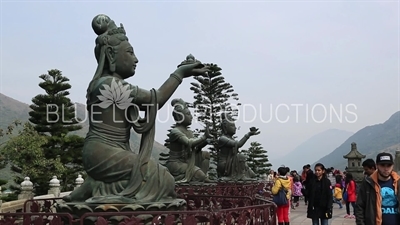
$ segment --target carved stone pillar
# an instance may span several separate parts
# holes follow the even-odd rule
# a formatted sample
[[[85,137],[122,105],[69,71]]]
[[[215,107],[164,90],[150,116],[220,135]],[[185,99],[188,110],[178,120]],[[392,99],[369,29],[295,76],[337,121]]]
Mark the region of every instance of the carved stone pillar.
[[[83,180],[82,175],[78,175],[78,177],[75,181],[75,188],[73,189],[76,189],[80,187],[84,182],[84,178]]]
[[[23,182],[19,185],[21,185],[21,192],[18,196],[18,199],[29,199],[33,197],[34,196],[33,191],[33,183],[31,182],[29,177],[25,177]]]
[[[48,194],[52,194],[56,197],[59,197],[61,192],[60,187],[60,182],[57,178],[57,176],[53,176],[49,183],[50,189],[48,192]]]

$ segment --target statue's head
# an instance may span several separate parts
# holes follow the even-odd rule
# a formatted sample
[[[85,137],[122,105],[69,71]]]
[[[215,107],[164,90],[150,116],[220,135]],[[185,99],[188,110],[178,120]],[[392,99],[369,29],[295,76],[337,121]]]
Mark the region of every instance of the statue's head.
[[[193,117],[188,107],[188,104],[184,101],[181,99],[174,99],[171,101],[171,105],[174,107],[173,114],[174,119],[177,124],[181,124],[185,126],[188,126],[192,124],[192,121]]]
[[[225,134],[230,135],[234,135],[236,132],[236,128],[234,120],[230,114],[228,113],[222,113],[221,116],[221,125],[222,133]]]
[[[120,78],[125,79],[134,75],[136,67],[138,60],[135,55],[133,48],[129,42],[128,38],[122,24],[118,27],[116,26],[114,21],[110,19],[107,15],[100,14],[95,17],[92,22],[92,27],[94,31],[98,36],[95,41],[96,45],[94,50],[95,52],[95,56],[98,62],[99,66],[98,70],[102,70],[106,69],[113,74],[117,74]]]
[[[130,44],[122,23],[119,28],[115,24],[107,15],[99,14],[92,21],[92,27],[94,31],[98,36],[95,42],[96,45],[94,50],[96,59],[98,63],[98,66],[94,76],[88,87],[86,96],[89,101],[90,97],[90,94],[93,90],[96,81],[102,76],[105,71],[122,79],[125,79],[134,75],[135,74],[136,64],[139,62],[134,53],[133,48]]]

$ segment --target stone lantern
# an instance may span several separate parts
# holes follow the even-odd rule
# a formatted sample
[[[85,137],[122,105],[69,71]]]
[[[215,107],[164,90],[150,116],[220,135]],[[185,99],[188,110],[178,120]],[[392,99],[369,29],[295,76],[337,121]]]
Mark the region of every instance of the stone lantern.
[[[356,143],[354,142],[352,143],[351,144],[351,148],[350,152],[346,155],[343,156],[344,158],[348,160],[348,165],[346,171],[347,172],[352,174],[355,181],[355,182],[359,183],[363,181],[364,177],[364,171],[362,165],[362,159],[366,157],[366,155],[361,154],[357,149]]]

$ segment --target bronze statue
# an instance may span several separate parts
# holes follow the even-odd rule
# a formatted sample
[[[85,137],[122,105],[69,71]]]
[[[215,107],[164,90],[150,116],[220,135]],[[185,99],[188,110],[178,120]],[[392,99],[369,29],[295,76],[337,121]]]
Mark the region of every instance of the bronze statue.
[[[95,17],[92,22],[92,27],[97,36],[95,49],[95,54],[98,64],[97,69],[87,91],[87,109],[89,113],[89,128],[83,149],[83,164],[88,177],[82,186],[75,190],[68,196],[63,199],[66,201],[100,203],[120,203],[163,202],[176,198],[174,178],[165,167],[150,159],[154,141],[155,131],[155,120],[157,112],[167,101],[181,83],[183,79],[192,76],[202,75],[209,70],[199,62],[180,66],[171,75],[161,86],[158,90],[145,90],[124,80],[134,75],[138,60],[129,41],[122,24],[118,28],[108,16],[100,14]],[[141,135],[139,154],[134,153],[129,144],[130,132],[132,128]],[[145,118],[140,118],[139,111],[145,111]]]
[[[257,128],[253,127],[250,130],[240,141],[236,141],[233,136],[236,132],[236,127],[233,118],[228,115],[230,114],[223,113],[221,116],[222,121],[221,125],[222,131],[222,136],[218,140],[218,147],[219,151],[218,156],[217,171],[219,178],[225,179],[240,180],[248,180],[256,177],[256,174],[248,166],[246,162],[246,157],[242,154],[239,153],[239,149],[246,143],[250,136],[257,135],[260,133]]]
[[[176,183],[199,182],[204,182],[208,183],[212,181],[207,178],[207,174],[209,167],[210,156],[209,152],[201,150],[208,144],[208,138],[211,138],[207,126],[203,137],[195,138],[192,131],[187,128],[192,124],[193,117],[186,103],[181,99],[175,99],[170,103],[174,108],[173,115],[176,125],[170,132],[168,135],[169,139],[169,157],[166,163],[166,166],[174,177]]]

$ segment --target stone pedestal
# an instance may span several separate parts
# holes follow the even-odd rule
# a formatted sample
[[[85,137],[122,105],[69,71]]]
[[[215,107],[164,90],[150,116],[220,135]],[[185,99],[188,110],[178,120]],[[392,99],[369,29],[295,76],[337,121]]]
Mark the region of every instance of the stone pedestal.
[[[157,211],[174,211],[185,210],[186,201],[182,199],[170,199],[172,200],[161,202],[139,203],[128,204],[98,203],[95,204],[83,202],[64,202],[56,204],[56,208],[58,213],[68,213],[72,215],[74,219],[82,219],[84,224],[98,224],[99,215],[108,222],[103,224],[121,224],[124,220],[133,217],[132,212],[143,212],[143,216],[141,213],[134,215],[136,218],[140,218],[145,220],[146,222],[150,222],[154,219],[151,213],[147,214],[144,212]],[[92,213],[92,215],[86,216],[83,215],[87,213]],[[113,212],[113,215],[107,215],[108,212]]]

